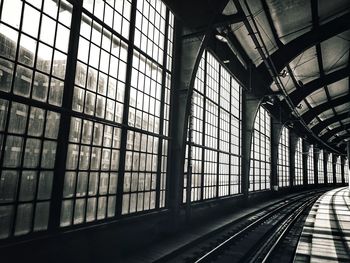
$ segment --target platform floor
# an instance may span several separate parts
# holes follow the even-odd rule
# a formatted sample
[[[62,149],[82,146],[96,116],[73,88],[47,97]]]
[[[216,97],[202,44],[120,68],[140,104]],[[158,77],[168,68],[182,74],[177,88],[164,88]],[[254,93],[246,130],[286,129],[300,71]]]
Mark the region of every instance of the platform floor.
[[[143,250],[138,252],[131,256],[127,256],[121,260],[122,262],[129,263],[143,263],[159,261],[163,257],[184,246],[199,239],[216,230],[221,228],[231,222],[236,220],[265,207],[269,206],[273,203],[278,201],[287,200],[292,197],[296,195],[296,193],[287,195],[274,198],[270,200],[264,201],[254,205],[245,208],[241,208],[235,212],[229,213],[225,215],[219,216],[215,219],[201,224],[191,225],[187,228],[183,229],[175,235],[171,237],[168,237],[152,244],[152,246],[148,247]]]
[[[320,197],[314,205],[305,223],[302,234],[299,241],[294,262],[350,262],[350,192],[348,187],[342,187],[330,191]]]

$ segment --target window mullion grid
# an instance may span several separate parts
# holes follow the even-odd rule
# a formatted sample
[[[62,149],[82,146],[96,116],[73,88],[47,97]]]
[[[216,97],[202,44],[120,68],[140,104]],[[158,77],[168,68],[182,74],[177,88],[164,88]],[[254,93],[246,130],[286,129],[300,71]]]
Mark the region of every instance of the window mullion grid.
[[[129,109],[130,99],[131,79],[133,64],[133,53],[135,48],[134,45],[135,27],[137,4],[137,0],[133,0],[131,3],[131,10],[129,30],[129,35],[127,61],[126,75],[125,84],[124,105],[123,118],[123,125],[121,133],[120,155],[119,166],[119,172],[117,188],[116,205],[116,216],[120,217],[122,213],[123,190],[125,170],[126,147],[127,139],[128,123]]]
[[[194,113],[194,96],[195,90],[193,90],[192,93],[190,106],[189,119],[188,127],[189,127],[188,133],[187,150],[187,173],[186,190],[183,187],[183,191],[186,191],[186,201],[187,205],[191,203],[191,194],[192,174],[192,153],[193,137],[193,133]]]
[[[170,189],[170,185],[169,184],[170,180],[168,180],[171,175],[172,175],[172,171],[170,169],[170,160],[172,160],[172,151],[169,149],[172,149],[172,139],[171,139],[173,136],[171,127],[173,122],[172,121],[172,114],[174,94],[172,91],[173,83],[175,83],[176,74],[171,74],[170,82],[170,95],[168,121],[168,136],[170,137],[168,143],[168,150],[167,163],[166,178],[165,189],[166,189],[164,197],[165,199],[165,207],[167,204],[167,200],[169,200],[169,193],[168,189]],[[176,44],[174,40],[177,32],[176,21],[175,17],[172,17],[173,24],[172,25],[172,33],[173,38],[172,43],[172,51],[171,49],[172,57],[171,72],[174,72],[175,66],[175,59],[174,59],[176,51]],[[184,174],[182,172],[182,178],[179,180],[183,179]],[[170,23],[170,17],[167,22]],[[169,50],[169,47],[167,47],[167,50]],[[193,95],[193,89],[192,91],[192,97]],[[190,177],[187,177],[187,181],[188,179]],[[192,108],[192,103],[191,106]],[[183,188],[183,183],[182,186]],[[189,202],[191,201],[190,199]]]
[[[258,170],[258,177],[259,175],[258,182],[258,189],[256,190],[260,190],[262,189],[261,185],[262,185],[261,165],[262,161],[261,159],[262,149],[262,141],[263,137],[261,132],[262,122],[261,115],[259,111],[259,120],[258,118],[259,123],[257,128],[258,128],[257,132],[259,137],[259,141],[257,142],[258,160],[257,158]]]
[[[1,150],[0,163],[1,171],[0,178],[1,178],[4,165],[4,161],[5,151],[8,134],[8,129],[10,120],[12,104],[12,100],[9,100],[8,105],[8,110],[6,118],[4,137],[2,143],[3,146]],[[16,195],[14,199],[11,203],[13,204],[13,217],[12,221],[13,223],[9,230],[9,237],[12,237],[14,233],[16,221],[15,222],[16,217],[18,204],[19,190],[19,185],[21,181],[21,176],[18,176],[17,185],[17,190],[18,188]],[[14,61],[15,61],[14,66],[13,72],[16,72],[17,64],[19,53],[19,47],[20,45],[18,44],[16,49],[16,53]],[[20,23],[19,25],[19,29],[23,28],[22,27],[23,21],[24,7],[24,3],[22,6]],[[13,91],[16,74],[13,74],[11,82],[11,94]],[[20,43],[20,33],[18,33],[17,42],[18,43]],[[25,147],[22,143],[22,153]],[[2,14],[2,3],[1,5],[1,9],[0,10]]]
[[[8,109],[12,109],[13,101],[22,103],[28,106],[28,114],[25,126],[25,131],[22,136],[25,142],[22,146],[21,152],[23,152],[20,162],[19,174],[17,182],[18,188],[17,186],[16,198],[13,205],[15,206],[12,221],[12,231],[10,231],[10,235],[14,232],[16,225],[17,210],[20,192],[20,186],[22,179],[24,158],[25,156],[25,145],[29,136],[27,134],[31,110],[33,106],[37,106],[45,111],[44,114],[43,127],[46,127],[46,122],[48,105],[44,102],[36,101],[29,99],[33,93],[33,89],[30,90],[29,98],[25,98],[13,94],[13,90],[16,76],[14,73],[12,77],[11,93],[9,94],[2,93],[2,97],[9,100]],[[36,203],[38,195],[38,188],[40,176],[41,167],[42,153],[44,142],[44,133],[40,136],[35,136],[35,138],[41,139],[40,152],[41,154],[38,160],[38,165],[35,170],[32,168],[28,168],[29,171],[37,171],[36,175],[37,179],[35,185],[35,192],[32,200],[25,201],[22,203],[32,203],[33,205],[31,216],[30,228],[29,231],[32,231],[34,226],[34,216],[36,208]],[[23,23],[24,9],[27,3],[23,3],[21,11],[21,16],[18,33],[16,53],[14,61],[14,68],[13,72],[16,72],[17,66],[23,64],[18,61],[20,44],[20,37],[25,34],[21,31]],[[40,14],[38,32],[38,37],[41,31],[43,12],[43,2],[39,10]],[[37,59],[36,55],[34,57],[32,69],[36,72],[40,72],[40,70],[36,69]],[[52,76],[53,64],[53,52],[51,56],[50,70],[49,75]],[[5,127],[5,131],[7,131],[10,117],[10,112],[9,110]],[[62,112],[58,107],[52,106],[53,109],[58,112]],[[34,84],[34,73],[31,77],[31,83]],[[3,145],[6,145],[7,135],[3,140]],[[39,45],[36,45],[35,54],[37,54]],[[2,165],[4,154],[3,152],[0,162]],[[54,44],[55,42],[57,33],[55,30],[54,37]],[[50,78],[48,85],[50,87],[51,78]],[[38,43],[42,42],[37,38]],[[42,201],[48,201],[47,198]],[[58,24],[56,22],[56,30]],[[6,150],[4,146],[3,151]]]
[[[228,166],[229,164],[228,170],[229,174],[228,175],[228,195],[234,194],[231,192],[231,188],[232,180],[231,182],[232,172],[231,166],[232,164],[231,156],[232,150],[232,145],[231,147],[232,141],[232,117],[233,119],[232,110],[232,78],[230,75],[230,79],[229,99],[229,121],[229,161]],[[238,155],[240,155],[239,153]],[[240,105],[239,106],[240,108]]]
[[[166,72],[167,58],[168,50],[168,46],[169,14],[169,9],[166,10],[164,41],[163,59],[162,72],[162,84],[161,82],[162,87],[161,102],[160,115],[159,136],[163,135],[164,121],[164,117],[165,99],[167,71]],[[156,202],[155,206],[157,210],[160,206],[160,186],[161,180],[163,152],[162,151],[164,138],[159,138],[158,148],[157,165],[156,191]],[[167,161],[168,163],[168,158]]]
[[[261,131],[262,127],[264,124],[261,118],[261,114],[259,114],[259,123],[258,128],[259,140],[259,144],[257,148],[258,148],[259,156],[258,163],[259,167],[258,171],[259,175],[259,181],[258,190],[262,190],[262,178],[261,165],[263,161],[261,159],[262,151],[262,147],[263,145],[262,140],[264,137]],[[266,141],[265,143],[264,141],[264,147],[265,145]],[[265,114],[264,115],[265,117]],[[265,155],[265,152],[264,153]]]
[[[38,193],[38,189],[40,177],[41,165],[43,152],[44,140],[44,130],[42,134],[40,137],[41,141],[40,150],[41,155],[39,159],[38,166],[37,178],[35,187],[36,191],[34,197],[32,215],[35,215]],[[51,58],[51,62],[49,75],[52,76],[54,60],[54,56],[55,52],[52,52]],[[41,13],[39,23],[38,36],[40,36],[41,29],[42,25],[43,10]],[[43,127],[46,127],[48,110],[45,110],[44,116]],[[54,38],[54,42],[52,43],[56,43],[57,34],[58,22],[56,22],[55,29]],[[28,120],[25,134],[27,134],[30,117],[30,111],[28,111]],[[34,228],[34,216],[32,216],[31,229],[32,231]],[[36,68],[37,60],[38,56],[35,56],[34,61],[34,68]],[[37,54],[38,53],[39,45],[36,46],[35,54]],[[23,167],[23,162],[25,154],[25,152],[22,156],[22,163],[21,167]],[[49,88],[52,80],[50,76],[48,86]],[[35,75],[34,73],[32,76],[32,83],[34,83],[34,79]],[[43,1],[41,8],[41,9],[42,11],[45,3]],[[57,18],[59,14],[59,7],[57,10]],[[31,89],[31,92],[30,97],[32,97],[33,89]]]
[[[204,69],[203,84],[204,82],[203,89],[203,95],[204,93],[203,100],[203,113],[202,132],[203,130],[202,137],[202,144],[204,147],[205,143],[206,125],[207,113],[206,108],[207,98],[206,94],[207,86],[207,51],[204,51]],[[202,162],[201,177],[201,189],[200,200],[204,200],[204,180],[205,160],[205,149],[206,148],[202,147],[202,157],[201,164]]]
[[[73,6],[71,26],[67,59],[67,65],[64,86],[62,107],[67,110],[62,112],[59,128],[55,166],[52,190],[52,200],[50,208],[49,229],[58,230],[60,223],[61,208],[62,202],[64,183],[64,177],[66,166],[66,162],[69,140],[71,116],[73,96],[77,57],[82,13],[82,1],[77,1]]]
[[[221,108],[220,104],[221,100],[220,96],[221,94],[221,65],[219,65],[219,69],[218,88],[218,102],[217,106],[218,112],[217,111],[218,116],[217,123],[218,123],[217,132],[217,149],[214,150],[218,151],[216,153],[217,157],[216,166],[216,198],[220,197],[219,196],[220,184],[220,168],[219,170],[220,162],[219,150],[220,148],[220,126],[221,118],[220,116],[221,112]]]
[[[93,14],[83,8],[83,10],[85,10],[84,14],[90,18],[91,19],[95,21],[99,24],[101,25],[110,32],[124,42],[128,43],[129,41],[132,46],[133,46],[133,50],[137,51],[139,53],[147,59],[150,60],[159,67],[163,69],[163,65],[156,60],[154,59],[148,54],[140,48],[138,46],[134,45],[134,42],[131,42],[131,36],[129,33],[129,39],[128,39],[116,31],[108,25],[106,24],[100,19]],[[165,67],[164,66],[164,70],[169,73],[171,72]],[[130,25],[131,27],[132,19],[132,15],[130,20]],[[168,39],[166,35],[164,39]],[[136,12],[135,15],[136,17]]]
[[[254,147],[256,154],[255,156],[254,154],[254,176],[253,181],[254,179],[254,184],[253,191],[258,190],[260,190],[260,160],[259,162],[260,155],[261,137],[260,133],[258,129],[260,125],[260,111],[259,113],[258,122],[258,126],[256,130],[253,131],[256,132],[256,136],[254,139]],[[259,140],[256,140],[257,139]]]
[[[112,162],[111,160],[108,165],[107,172],[108,170],[108,178],[106,194],[106,203],[105,218],[108,219],[109,201],[111,181],[112,169]],[[112,161],[113,148],[113,143],[115,134],[114,130],[116,129],[112,126],[111,144],[112,145],[108,146],[108,150],[110,150],[111,156],[110,154],[110,158]],[[100,169],[102,170],[103,149],[105,148],[104,144],[104,140],[103,138],[101,148]],[[107,113],[107,108],[108,100],[106,100],[106,102],[104,106],[104,111],[106,115]],[[111,52],[113,44],[111,43],[114,41],[111,41],[108,52]],[[111,63],[109,63],[108,68],[108,72],[110,72],[111,67]],[[102,30],[101,39],[101,45],[103,42],[103,32]],[[106,126],[104,123],[103,128],[103,135],[106,128]],[[87,209],[85,209],[85,219],[83,220],[86,220],[87,213]],[[113,15],[112,22],[114,25],[114,21],[115,15]],[[113,114],[115,115],[116,113],[116,108],[115,106]],[[104,15],[102,16],[105,16],[105,11],[106,5],[104,5]],[[87,194],[86,197],[86,202],[85,206],[87,207]],[[107,95],[110,88],[109,86],[107,89]],[[112,217],[116,217],[116,215],[115,210],[114,211],[114,216]],[[100,53],[101,55],[102,50],[101,48]],[[114,193],[114,195],[118,194],[119,193]],[[100,71],[98,71],[98,74],[100,74]],[[119,176],[117,175],[117,178],[121,177]],[[106,26],[105,22],[103,25]],[[119,50],[119,54],[120,56],[120,52]],[[89,175],[88,178],[90,177]]]
[[[256,130],[260,141],[256,142],[257,150],[258,154],[257,155],[258,159],[257,157],[258,173],[258,189],[254,189],[257,190],[261,190],[261,161],[262,163],[261,157],[262,149],[261,151],[262,145],[262,140],[261,127],[262,123],[260,111],[259,110],[258,125],[257,130]]]
[[[267,156],[267,150],[268,152],[267,145],[267,139],[266,130],[267,124],[266,119],[267,113],[264,109],[264,116],[262,122],[263,120],[263,133],[261,133],[264,139],[263,148],[264,146],[263,150],[264,156]],[[260,189],[262,190],[266,190],[267,186],[267,182],[266,179],[267,175],[267,171],[266,167],[267,163],[266,157],[264,157],[263,162],[262,160],[261,165],[264,165],[263,177],[264,183],[264,189]]]
[[[75,176],[74,181],[75,181],[74,186],[73,196],[71,197],[72,203],[72,215],[70,219],[70,225],[74,225],[75,212],[77,197],[78,182],[80,162],[80,158],[77,159],[77,164],[76,169],[74,169]],[[83,135],[82,132],[83,130],[85,117],[84,108],[82,110],[82,118],[79,119],[81,120],[80,127],[80,134],[77,144],[78,142],[79,148],[79,152],[78,156],[81,156],[82,143],[82,139]],[[94,134],[94,126],[95,120],[94,116],[91,116],[92,125],[92,134]],[[87,169],[88,172],[91,168],[91,164],[92,154],[90,154],[89,159],[89,163]],[[90,176],[91,174],[89,171],[88,173],[87,185],[91,184],[90,183]],[[83,222],[86,222],[87,210],[88,209],[85,209]],[[86,100],[87,96],[85,95],[83,99],[83,104],[85,108],[86,102]],[[89,41],[92,39],[92,29],[90,32]],[[86,84],[88,81],[88,74],[86,74],[85,79]],[[87,61],[87,65],[91,64],[90,63],[90,56],[89,56]],[[92,141],[91,144],[87,146],[89,147],[91,152],[92,152]],[[88,194],[88,190],[87,192],[86,202],[85,206],[87,207]],[[91,45],[89,45],[88,52],[89,55],[91,51]],[[97,218],[97,210],[96,208],[95,214],[95,218]],[[93,28],[93,19],[91,19],[91,25]],[[97,185],[99,185],[99,180],[100,176],[99,175],[97,181],[98,181]],[[99,187],[97,187],[97,192],[99,189]],[[96,102],[95,104],[95,110],[96,108]],[[98,73],[96,74],[99,74],[99,70]],[[86,14],[85,11],[84,14]],[[97,78],[98,80],[98,75]],[[68,142],[69,144],[69,139]],[[65,173],[64,176],[65,178]]]
[[[0,1],[0,20],[2,20],[2,16],[3,4],[4,1]],[[23,13],[23,7],[22,9],[22,15]]]
[[[242,100],[243,94],[243,89],[239,84],[239,140],[238,147],[239,145],[238,153],[239,151],[238,172],[238,193],[241,193],[242,191],[242,183],[241,185],[242,177],[242,163],[243,165],[242,148],[242,125],[243,120],[242,113],[242,107],[243,98]],[[232,77],[231,79],[231,84],[232,82]]]
[[[96,201],[96,205],[97,209],[95,209],[95,219],[98,220],[99,207],[100,195],[100,189],[102,173],[102,163],[103,155],[102,157],[103,149],[103,144],[104,140],[102,140],[101,145],[97,145],[98,148],[100,148],[101,152],[99,163],[99,169],[97,178]],[[92,147],[97,147],[91,145],[94,145],[93,138],[92,139],[90,148],[91,152],[89,159],[90,159],[88,170],[91,171],[92,155]],[[102,22],[98,24],[102,25],[101,27],[101,37],[100,42],[102,46],[104,29],[106,24]],[[108,208],[108,197],[106,197],[106,206],[104,218],[107,218]],[[96,90],[96,101],[94,107],[94,116],[96,113],[98,93],[98,90]],[[109,172],[108,178],[106,195],[108,196],[109,188],[109,182],[111,174]],[[99,51],[98,65],[100,65],[101,59],[101,54],[103,49],[100,48]],[[101,72],[98,68],[97,73],[97,80],[99,80],[100,72]],[[93,123],[93,130],[92,134],[96,133],[95,132],[95,120]],[[77,189],[77,184],[78,176],[76,176],[75,193]],[[104,132],[106,125],[102,125],[102,135]],[[85,216],[84,221],[86,221],[87,209],[85,209]],[[96,20],[95,15],[92,21],[92,25]],[[90,172],[89,171],[88,181],[90,184]],[[104,4],[103,16],[104,18],[105,10],[105,6]],[[92,39],[92,34],[93,30],[91,30],[90,39]],[[93,13],[95,13],[95,4],[93,8]],[[88,199],[86,199],[85,207],[87,207],[87,203]],[[89,46],[89,54],[91,47],[91,43]],[[106,111],[107,102],[104,106]],[[90,61],[90,55],[88,59]],[[74,198],[74,202],[77,200]],[[82,139],[82,135],[80,139]],[[85,107],[85,100],[84,105]],[[112,46],[112,40],[111,43]],[[98,87],[95,88],[98,89]],[[88,64],[89,66],[89,61]],[[88,78],[88,73],[87,76]],[[74,207],[75,209],[75,204]]]
[[[272,124],[272,120],[269,114],[266,111],[267,120],[268,118],[268,124],[265,120],[266,125],[270,126],[269,127],[270,133],[267,137],[265,143],[265,148],[266,154],[267,156],[267,151],[269,151],[270,155],[269,154],[269,158],[270,159],[266,160],[265,167],[266,170],[267,164],[269,164],[269,176],[268,174],[267,176],[265,172],[265,182],[266,188],[267,190],[267,178],[269,181],[269,189],[271,189],[271,162],[272,144],[271,140],[272,134],[272,128],[271,130]],[[267,149],[267,142],[269,142],[269,149]]]

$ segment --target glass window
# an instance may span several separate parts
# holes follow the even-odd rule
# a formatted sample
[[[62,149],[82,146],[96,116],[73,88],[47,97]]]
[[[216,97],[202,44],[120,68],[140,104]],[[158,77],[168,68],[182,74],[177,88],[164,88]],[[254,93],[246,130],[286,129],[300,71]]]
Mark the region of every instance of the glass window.
[[[289,153],[289,129],[283,126],[280,136],[278,150],[278,186],[281,187],[286,187],[290,185],[290,175],[289,170],[290,172]]]
[[[0,89],[11,97],[11,101],[0,98],[1,117],[0,134],[2,163],[0,165],[0,238],[24,235],[32,232],[46,230],[48,226],[49,212],[51,201],[51,196],[59,126],[61,119],[61,114],[57,108],[62,106],[63,89],[66,70],[69,36],[70,32],[72,5],[66,0],[50,1],[32,1],[4,0],[0,6]]]
[[[347,159],[345,160],[345,164],[344,171],[345,169],[344,173],[344,177],[345,183],[347,183],[348,185],[349,181],[349,160]]]
[[[336,158],[336,183],[338,184],[342,183],[341,165],[341,157],[339,156],[337,157]]]
[[[134,46],[131,69],[131,81],[128,118],[127,125],[131,128],[127,131],[125,161],[125,173],[123,187],[122,214],[126,214],[145,211],[165,207],[166,181],[168,153],[169,128],[172,67],[167,67],[168,63],[167,58],[172,56],[172,45],[167,45],[173,42],[173,16],[161,1],[137,0],[134,41]]]
[[[314,181],[314,148],[311,144],[308,152],[307,163],[307,182],[308,184],[312,184],[316,183]]]
[[[327,169],[327,183],[329,184],[333,184],[334,180],[333,177],[334,179],[333,170],[333,161],[332,163],[333,154],[331,153],[328,154]]]
[[[129,0],[115,1],[83,1],[83,11],[80,28],[72,109],[83,117],[71,117],[69,141],[66,166],[64,200],[62,207],[67,207],[68,211],[61,214],[61,227],[115,217],[118,213],[127,214],[165,207],[165,200],[170,108],[171,80],[171,68],[167,68],[168,61],[163,57],[172,57],[172,46],[168,47],[167,43],[173,43],[173,16],[161,1],[137,1],[135,19],[131,22],[131,6],[136,3]],[[129,42],[130,25],[135,22],[134,43]],[[122,197],[122,207],[116,207],[118,195]],[[120,157],[125,154],[124,162],[120,164]],[[127,79],[128,70],[131,75],[130,84]],[[126,153],[120,151],[125,142]],[[122,139],[123,129],[126,129],[126,137]],[[125,170],[125,174],[119,174],[120,167]],[[140,31],[142,36],[142,46],[139,41]],[[129,94],[127,101],[125,94]]]
[[[295,152],[295,172],[294,185],[303,185],[303,155],[302,144],[303,142],[301,138],[298,138],[298,139]]]
[[[169,126],[171,100],[174,17],[161,1],[103,0],[79,1],[57,0],[38,1],[26,0],[2,0],[0,6],[0,90],[8,95],[0,98],[0,239],[46,230],[50,219],[51,194],[55,176],[64,177],[63,195],[61,205],[60,226],[63,227],[106,219],[126,214],[165,207],[168,162]],[[80,27],[79,35],[71,35],[72,10],[82,12],[80,21],[74,16],[74,26]],[[66,160],[64,175],[58,174],[55,165],[60,165],[61,159]],[[72,39],[77,39],[77,50],[68,42]],[[64,149],[59,158],[55,155],[58,149]],[[60,118],[63,111],[69,118]],[[70,67],[70,72],[66,72],[66,67]],[[118,174],[121,169],[126,174]],[[121,199],[122,205],[116,203]],[[70,90],[73,95],[69,98]]]
[[[241,153],[240,149],[241,143],[241,88],[233,77],[210,52],[205,51],[199,65],[194,85],[194,90],[192,98],[192,106],[191,114],[189,118],[189,124],[186,153],[185,175],[183,201],[185,203],[188,194],[190,197],[190,201],[196,201],[214,198],[236,194],[241,192],[241,172],[240,174]],[[187,194],[189,187],[191,192]]]
[[[252,137],[250,160],[249,185],[249,191],[257,191],[266,190],[271,188],[270,182],[271,166],[271,117],[264,107],[260,106],[256,115],[254,125],[254,129]]]
[[[319,150],[318,163],[318,184],[323,184],[325,183],[324,176],[324,154],[323,150]]]

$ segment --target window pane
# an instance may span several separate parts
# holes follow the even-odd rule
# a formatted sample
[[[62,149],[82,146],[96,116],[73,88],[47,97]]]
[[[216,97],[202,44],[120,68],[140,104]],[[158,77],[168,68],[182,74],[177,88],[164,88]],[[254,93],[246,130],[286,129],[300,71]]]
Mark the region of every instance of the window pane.
[[[20,195],[19,200],[22,201],[30,201],[34,199],[34,194],[36,190],[36,185],[37,177],[36,172],[28,171],[23,171],[21,177],[20,191]]]
[[[33,208],[32,204],[22,204],[18,206],[17,211],[17,218],[16,222],[15,235],[22,235],[28,233],[30,230],[30,226],[32,218]]]
[[[10,230],[12,225],[13,211],[13,206],[0,206],[0,215],[1,213],[0,222],[0,238],[7,238],[10,234]]]
[[[49,202],[39,202],[41,203],[37,203],[36,208],[35,215],[34,230],[37,231],[46,230],[48,225],[49,213],[49,209],[50,207]]]
[[[38,187],[38,197],[37,197],[39,200],[50,199],[51,195],[52,184],[53,180],[53,172],[49,172],[45,171],[46,172],[41,172],[40,175]]]
[[[56,156],[56,150],[60,121],[60,113],[63,97],[64,85],[70,30],[70,24],[72,5],[64,0],[52,1],[30,0],[26,1],[14,0],[1,1],[0,32],[2,55],[0,62],[0,71],[1,75],[0,88],[3,92],[7,92],[9,100],[0,99],[0,148],[3,161],[0,168],[1,177],[0,186],[0,210],[12,215],[0,220],[0,225],[9,225],[13,226],[14,231],[1,230],[0,238],[22,235],[41,230],[46,230]],[[18,96],[26,98],[20,100]]]
[[[203,55],[198,68],[194,86],[191,114],[189,118],[189,123],[190,127],[187,138],[186,160],[184,169],[185,173],[185,178],[190,175],[192,184],[189,187],[186,180],[184,183],[184,193],[183,202],[190,201],[199,201],[203,199],[211,199],[240,193],[240,166],[241,116],[240,112],[241,98],[241,88],[234,78],[220,63],[210,52],[206,51]],[[162,162],[163,169],[166,173],[166,163]],[[153,195],[151,195],[150,205],[154,204]],[[171,52],[166,55],[171,60]],[[162,150],[166,154],[167,148]],[[172,46],[172,42],[167,44]],[[190,195],[187,191],[191,190]],[[165,182],[163,187],[165,190]],[[204,165],[202,168],[202,161]]]
[[[4,170],[1,175],[0,184],[0,203],[5,203],[13,201],[15,198],[16,193],[17,189],[18,177],[18,172],[14,171]]]

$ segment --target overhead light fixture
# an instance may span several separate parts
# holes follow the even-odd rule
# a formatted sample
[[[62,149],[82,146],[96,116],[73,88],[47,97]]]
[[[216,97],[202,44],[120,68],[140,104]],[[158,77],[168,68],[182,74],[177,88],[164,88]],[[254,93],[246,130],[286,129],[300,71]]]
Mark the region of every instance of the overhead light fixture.
[[[290,120],[286,122],[286,123],[284,124],[290,128],[294,128],[294,122]]]
[[[228,60],[224,60],[223,63],[226,64],[230,63],[230,60],[226,59]]]
[[[236,57],[246,70],[248,67],[248,65],[241,55],[234,46],[230,40],[228,36],[229,32],[230,29],[225,29],[220,31],[215,34],[215,38],[221,42],[226,43]]]
[[[227,36],[222,33],[218,33],[216,34],[215,35],[215,36],[218,40],[222,42],[227,43],[228,41],[226,37]]]
[[[274,105],[275,101],[275,97],[272,95],[266,95],[264,98],[264,99],[262,103],[263,104],[268,104],[272,106]]]
[[[304,85],[302,81],[300,80],[298,80],[298,84],[300,88],[301,86],[301,88],[305,86]]]
[[[279,76],[283,78],[285,78],[288,74],[286,70],[284,69],[280,74],[279,72]]]

